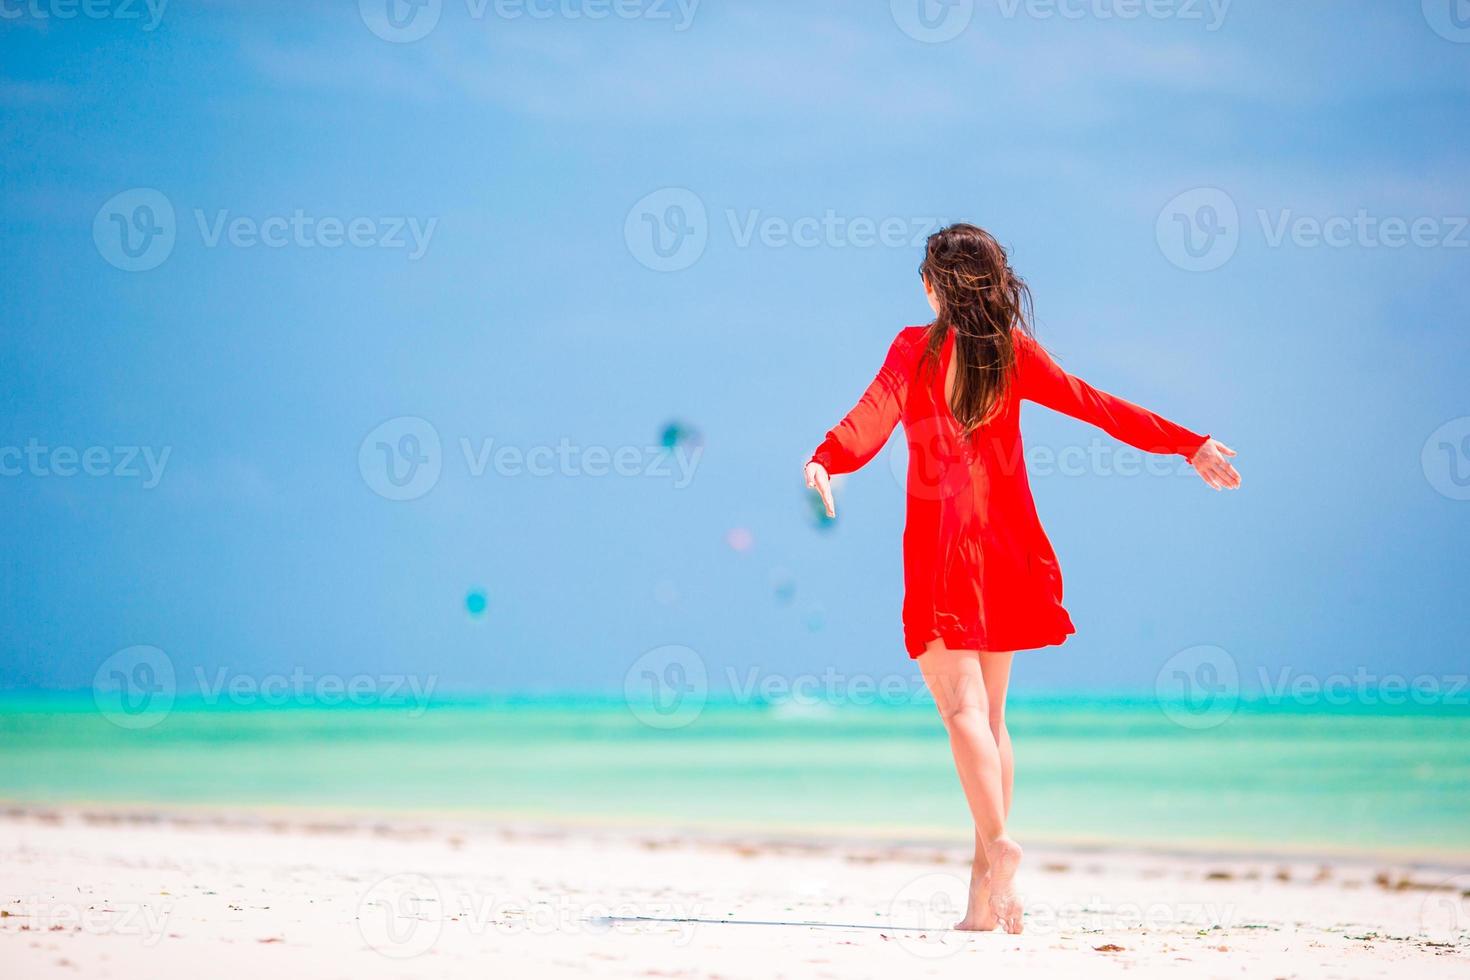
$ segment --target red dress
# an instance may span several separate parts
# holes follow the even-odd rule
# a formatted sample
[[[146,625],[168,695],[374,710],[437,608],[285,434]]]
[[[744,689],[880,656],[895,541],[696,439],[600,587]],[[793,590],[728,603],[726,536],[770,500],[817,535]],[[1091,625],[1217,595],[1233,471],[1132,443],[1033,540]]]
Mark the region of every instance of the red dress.
[[[1030,400],[1100,427],[1113,436],[1143,451],[1192,456],[1208,439],[1125,400],[1107,394],[1064,372],[1036,342],[1018,331],[1015,373],[1003,403],[991,420],[964,439],[943,393],[954,344],[953,335],[946,339],[937,370],[918,371],[929,327],[914,325],[898,333],[883,366],[858,403],[830,433],[811,457],[834,475],[858,470],[878,453],[899,421],[903,421],[908,445],[907,516],[903,542],[905,581],[903,612],[905,646],[911,658],[918,658],[929,641],[939,637],[949,649],[1012,651],[1061,644],[1075,629],[1062,603],[1062,582],[1055,554],[1037,516],[1026,472],[1019,422],[1021,399]]]

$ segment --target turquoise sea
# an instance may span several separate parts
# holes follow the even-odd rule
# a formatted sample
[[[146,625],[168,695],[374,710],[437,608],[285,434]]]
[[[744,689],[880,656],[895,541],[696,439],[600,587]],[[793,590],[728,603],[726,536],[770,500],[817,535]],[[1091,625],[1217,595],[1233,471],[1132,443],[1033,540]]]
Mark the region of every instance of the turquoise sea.
[[[652,728],[621,700],[590,698],[469,699],[412,707],[223,707],[181,700],[151,728],[122,728],[84,696],[0,699],[0,800],[46,803],[77,802],[156,806],[296,806],[330,810],[441,812],[557,822],[962,840],[968,825],[942,731],[930,705],[844,707],[711,703],[683,728]],[[1464,860],[1470,849],[1470,711],[1440,707],[1324,709],[1243,704],[1228,720],[1205,729],[1179,725],[1152,700],[1022,697],[1008,715],[1019,762],[1013,833],[1032,841],[1309,853],[1342,851]]]

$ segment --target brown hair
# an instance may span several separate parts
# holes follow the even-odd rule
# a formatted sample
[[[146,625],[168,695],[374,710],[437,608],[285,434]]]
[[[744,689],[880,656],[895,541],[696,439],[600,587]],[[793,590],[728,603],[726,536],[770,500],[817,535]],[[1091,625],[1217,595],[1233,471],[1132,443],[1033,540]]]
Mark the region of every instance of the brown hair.
[[[957,222],[933,234],[927,240],[926,255],[919,271],[939,301],[939,313],[928,331],[923,360],[932,369],[938,367],[943,344],[952,331],[955,336],[955,383],[949,399],[951,411],[967,436],[990,419],[1004,401],[1016,361],[1015,330],[1030,333],[1032,303],[1029,288],[1010,267],[1006,250],[991,234],[973,225]]]

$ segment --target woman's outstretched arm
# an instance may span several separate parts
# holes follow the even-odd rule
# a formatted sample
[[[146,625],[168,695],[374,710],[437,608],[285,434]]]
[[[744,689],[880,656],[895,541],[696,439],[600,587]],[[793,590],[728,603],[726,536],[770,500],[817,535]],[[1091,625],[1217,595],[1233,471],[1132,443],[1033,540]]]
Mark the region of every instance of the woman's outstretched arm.
[[[806,464],[806,484],[821,493],[829,515],[835,516],[828,477],[857,470],[871,460],[884,445],[901,417],[911,373],[912,342],[907,331],[895,339],[881,368],[858,402],[835,427],[831,429]]]
[[[1136,448],[1153,453],[1183,455],[1213,489],[1235,489],[1241,484],[1239,474],[1226,457],[1237,455],[1234,451],[1208,436],[1201,435],[1126,400],[1099,390],[1061,369],[1038,343],[1027,336],[1018,334],[1017,345],[1019,396],[1097,426],[1116,438]]]

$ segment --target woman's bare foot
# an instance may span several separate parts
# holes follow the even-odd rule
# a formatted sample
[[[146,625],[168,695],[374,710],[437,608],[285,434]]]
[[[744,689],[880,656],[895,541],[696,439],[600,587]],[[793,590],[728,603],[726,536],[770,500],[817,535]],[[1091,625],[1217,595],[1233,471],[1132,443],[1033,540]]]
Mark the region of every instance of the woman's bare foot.
[[[954,925],[954,929],[962,931],[993,931],[998,921],[990,906],[990,889],[989,868],[983,859],[983,855],[979,855],[977,860],[972,863],[972,867],[967,908],[964,918]]]
[[[1000,837],[986,847],[988,866],[989,907],[994,917],[1008,934],[1020,934],[1022,930],[1023,905],[1014,888],[1014,877],[1022,857],[1022,849],[1016,842],[1007,837]]]

